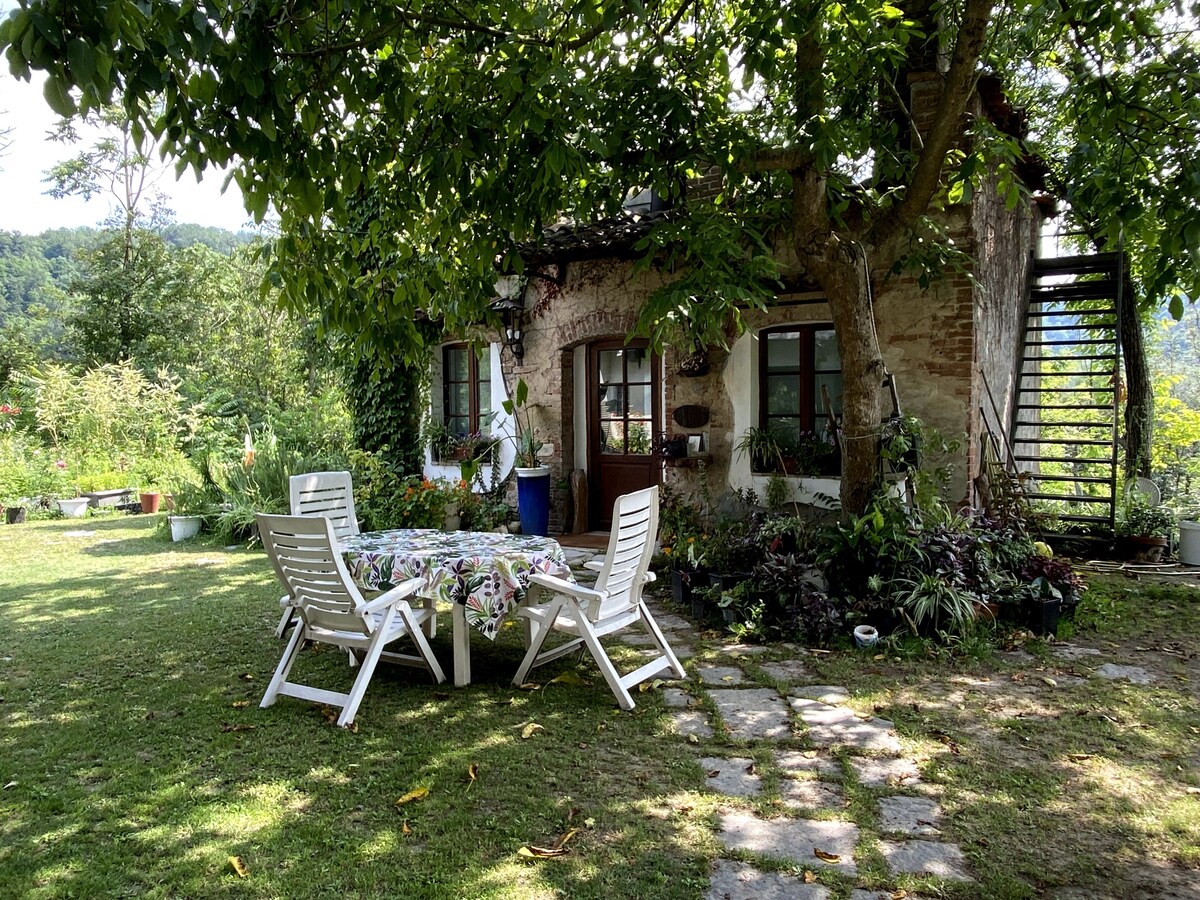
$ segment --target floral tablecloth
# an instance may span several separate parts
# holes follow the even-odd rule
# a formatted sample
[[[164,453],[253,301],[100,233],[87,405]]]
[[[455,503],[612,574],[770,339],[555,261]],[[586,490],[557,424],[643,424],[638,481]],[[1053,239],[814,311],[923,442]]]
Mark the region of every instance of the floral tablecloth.
[[[523,599],[532,570],[573,580],[562,548],[552,538],[471,532],[444,532],[433,530],[398,530],[358,534],[342,540],[342,552],[355,583],[368,590],[386,590],[417,576],[424,580],[421,595],[464,605],[467,623],[494,641],[505,618]]]

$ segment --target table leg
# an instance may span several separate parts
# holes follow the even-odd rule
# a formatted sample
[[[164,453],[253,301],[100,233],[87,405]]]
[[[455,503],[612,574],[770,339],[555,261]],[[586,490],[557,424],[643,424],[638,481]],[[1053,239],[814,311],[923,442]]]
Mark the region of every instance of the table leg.
[[[424,628],[427,638],[432,639],[436,637],[436,630],[437,626],[436,615],[436,599],[431,596],[426,596],[422,598],[426,609],[432,612],[426,620]]]
[[[470,629],[466,620],[465,606],[455,601],[452,606],[454,683],[456,687],[461,687],[470,683]]]

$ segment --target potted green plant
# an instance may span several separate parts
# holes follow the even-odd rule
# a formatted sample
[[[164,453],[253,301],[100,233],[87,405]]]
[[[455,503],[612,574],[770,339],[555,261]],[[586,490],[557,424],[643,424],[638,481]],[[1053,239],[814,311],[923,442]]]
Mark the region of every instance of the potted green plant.
[[[747,455],[752,471],[764,473],[780,472],[784,470],[784,449],[778,437],[766,429],[753,426],[746,430],[734,448],[736,452]]]
[[[547,535],[549,522],[550,467],[541,463],[539,455],[544,445],[538,437],[532,423],[528,406],[528,387],[523,379],[518,379],[513,398],[503,401],[504,411],[513,418],[515,433],[514,439],[516,447],[514,466],[517,477],[518,510],[523,534]]]
[[[435,462],[449,460],[453,457],[457,441],[456,437],[443,422],[439,420],[429,419],[423,424],[422,435],[423,440],[430,450],[431,457]]]
[[[190,483],[184,483],[174,492],[174,514],[167,517],[173,542],[177,542],[189,539],[197,535],[201,530],[205,515],[212,511],[213,504],[208,491],[202,486]]]
[[[1128,558],[1151,562],[1160,560],[1169,543],[1175,524],[1175,517],[1171,511],[1161,506],[1153,506],[1136,493],[1130,493],[1119,511],[1116,524],[1116,534],[1118,538],[1118,549]]]

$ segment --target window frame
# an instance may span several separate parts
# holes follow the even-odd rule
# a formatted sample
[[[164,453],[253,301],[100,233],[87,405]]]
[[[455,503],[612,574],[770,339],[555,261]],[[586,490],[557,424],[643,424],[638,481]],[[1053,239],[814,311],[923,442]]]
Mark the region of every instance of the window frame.
[[[815,336],[817,332],[834,330],[833,324],[828,322],[795,323],[766,327],[758,331],[759,347],[758,372],[758,427],[769,432],[771,419],[792,418],[777,414],[769,415],[769,376],[796,375],[799,383],[799,415],[801,432],[816,432],[816,420],[818,416],[814,394],[817,375],[839,374],[843,373],[839,352],[839,368],[835,370],[816,370]],[[800,333],[798,369],[770,372],[768,346],[769,334]],[[824,409],[818,414],[824,418]]]
[[[442,345],[441,363],[442,367],[442,402],[441,411],[443,424],[449,429],[450,420],[463,417],[451,414],[451,389],[453,385],[468,384],[468,429],[466,434],[484,433],[479,400],[480,376],[479,372],[480,354],[476,353],[472,345],[466,342],[455,342]],[[449,376],[452,370],[449,361],[449,357],[452,351],[465,351],[467,356],[468,368],[467,381],[452,380]],[[489,345],[485,350],[490,355],[491,349]],[[489,391],[490,387],[490,358],[489,360]],[[494,411],[489,410],[489,416]]]

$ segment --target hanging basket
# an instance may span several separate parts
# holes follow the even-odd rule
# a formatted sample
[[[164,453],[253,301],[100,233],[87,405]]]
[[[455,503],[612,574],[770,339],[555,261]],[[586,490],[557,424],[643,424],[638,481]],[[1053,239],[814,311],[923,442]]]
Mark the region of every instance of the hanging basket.
[[[703,348],[699,348],[681,359],[677,368],[677,374],[683,377],[701,377],[710,373],[711,367],[708,351]]]

